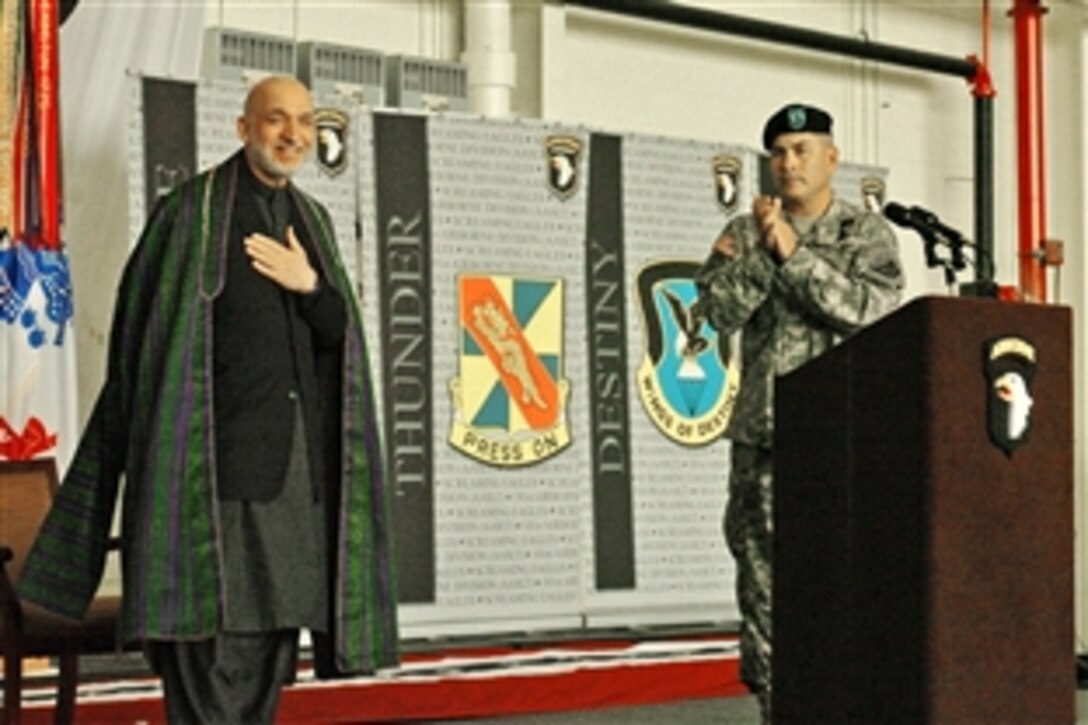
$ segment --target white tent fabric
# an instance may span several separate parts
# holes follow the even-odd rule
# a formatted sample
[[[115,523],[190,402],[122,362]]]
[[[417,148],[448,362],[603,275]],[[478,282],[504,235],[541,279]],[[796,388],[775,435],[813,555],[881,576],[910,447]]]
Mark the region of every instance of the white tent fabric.
[[[61,89],[65,206],[65,235],[72,267],[75,313],[74,323],[79,363],[77,382],[81,420],[85,420],[105,373],[105,346],[116,286],[128,249],[128,98],[133,74],[195,80],[198,74],[205,17],[205,5],[195,0],[154,0],[142,3],[119,0],[82,0],[61,29]]]

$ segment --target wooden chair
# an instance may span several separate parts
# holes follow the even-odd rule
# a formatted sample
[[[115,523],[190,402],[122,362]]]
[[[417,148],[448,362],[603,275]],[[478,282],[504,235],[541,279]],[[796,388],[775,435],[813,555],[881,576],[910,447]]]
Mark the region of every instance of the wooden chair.
[[[2,632],[0,643],[4,665],[4,704],[1,723],[19,723],[21,714],[22,660],[31,657],[56,657],[59,671],[55,716],[56,723],[71,723],[74,717],[79,655],[110,653],[118,650],[117,625],[120,609],[120,597],[96,597],[85,619],[79,622],[56,616],[28,603],[21,602],[15,589],[25,558],[49,508],[58,486],[55,462],[51,459],[28,461],[0,461],[0,625]]]

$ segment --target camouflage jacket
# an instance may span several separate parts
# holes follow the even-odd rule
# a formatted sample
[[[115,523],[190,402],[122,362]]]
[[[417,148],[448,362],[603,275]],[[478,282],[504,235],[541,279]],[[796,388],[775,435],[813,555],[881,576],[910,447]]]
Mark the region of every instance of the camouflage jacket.
[[[741,443],[771,448],[773,440],[773,391],[775,377],[790,372],[893,309],[901,299],[903,276],[895,235],[881,216],[837,199],[798,241],[797,251],[780,265],[761,244],[758,226],[751,214],[733,218],[724,231],[736,240],[739,252],[729,259],[715,250],[695,276],[699,297],[696,308],[720,334],[730,334],[741,328],[742,367],[740,392],[726,436]]]

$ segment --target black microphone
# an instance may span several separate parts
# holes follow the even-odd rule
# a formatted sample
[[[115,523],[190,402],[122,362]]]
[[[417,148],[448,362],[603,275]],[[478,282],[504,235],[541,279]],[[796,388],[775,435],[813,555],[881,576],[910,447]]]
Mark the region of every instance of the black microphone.
[[[965,265],[962,255],[962,246],[965,242],[963,235],[958,231],[942,223],[934,213],[917,206],[906,207],[894,202],[888,202],[884,208],[884,215],[896,225],[915,230],[927,241],[927,263],[931,266],[937,266],[930,246],[940,240],[945,242],[951,247],[953,255],[953,266],[957,269],[963,269]]]
[[[960,232],[942,223],[934,213],[917,206],[906,207],[894,202],[890,202],[884,206],[884,214],[892,222],[903,227],[912,228],[925,236],[934,235],[942,237],[951,244],[964,238]]]

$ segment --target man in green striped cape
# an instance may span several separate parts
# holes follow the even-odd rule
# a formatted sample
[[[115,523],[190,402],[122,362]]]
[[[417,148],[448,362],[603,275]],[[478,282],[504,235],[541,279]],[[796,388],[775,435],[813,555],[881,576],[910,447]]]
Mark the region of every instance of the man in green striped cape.
[[[274,719],[280,687],[294,676],[299,629],[312,631],[319,674],[367,672],[396,665],[398,657],[390,526],[370,373],[362,326],[326,209],[289,182],[314,144],[314,111],[308,91],[293,78],[269,77],[252,88],[237,126],[244,148],[224,163],[182,184],[157,204],[123,274],[110,338],[108,375],[70,468],[18,584],[24,598],[71,617],[82,617],[100,580],[119,480],[124,475],[122,542],[123,594],[121,636],[127,642],[142,642],[154,668],[163,678],[168,718],[173,722],[269,722]]]

